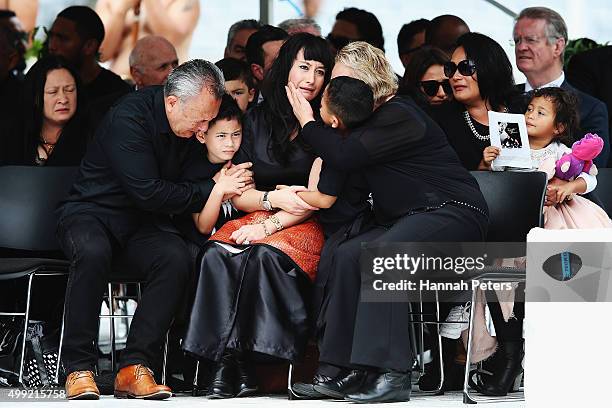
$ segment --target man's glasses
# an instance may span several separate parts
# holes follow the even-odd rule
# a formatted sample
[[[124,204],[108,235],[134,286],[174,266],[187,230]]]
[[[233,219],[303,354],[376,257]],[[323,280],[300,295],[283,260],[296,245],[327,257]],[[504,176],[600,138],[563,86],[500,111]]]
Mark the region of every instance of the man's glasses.
[[[452,88],[448,79],[440,81],[432,80],[421,81],[420,84],[422,88],[424,93],[430,97],[436,96],[440,87],[441,86],[445,94],[450,95],[452,92]]]
[[[556,41],[560,37],[552,36],[548,37],[530,36],[517,36],[510,41],[512,46],[518,46],[524,42],[527,46],[533,46],[538,45],[541,41],[546,39],[550,42]]]
[[[341,36],[337,36],[330,34],[329,33],[327,37],[326,38],[329,43],[335,48],[339,51],[341,49],[345,46],[349,44],[352,40],[348,38]]]
[[[476,64],[471,60],[466,60],[461,61],[457,64],[451,61],[444,63],[444,73],[447,78],[451,78],[457,70],[462,76],[472,76],[476,71]]]

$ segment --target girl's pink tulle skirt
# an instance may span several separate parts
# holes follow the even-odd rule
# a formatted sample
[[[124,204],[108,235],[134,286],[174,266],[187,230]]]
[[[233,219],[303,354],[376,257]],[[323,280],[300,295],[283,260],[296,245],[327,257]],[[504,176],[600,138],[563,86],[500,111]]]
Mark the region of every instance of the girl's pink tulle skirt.
[[[545,229],[579,229],[602,228],[612,228],[612,222],[604,210],[593,202],[585,198],[575,194],[572,199],[553,206],[544,207]]]

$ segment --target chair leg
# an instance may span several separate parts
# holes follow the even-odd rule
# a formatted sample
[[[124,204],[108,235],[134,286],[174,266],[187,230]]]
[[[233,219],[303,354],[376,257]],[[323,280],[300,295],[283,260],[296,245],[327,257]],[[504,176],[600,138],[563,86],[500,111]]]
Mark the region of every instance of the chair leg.
[[[293,391],[292,386],[292,377],[294,368],[292,363],[289,364],[288,373],[288,383],[287,387],[288,391],[288,400],[293,400],[300,399],[298,395]]]
[[[31,293],[32,283],[35,273],[32,273],[29,277],[27,290],[26,309],[24,320],[24,327],[22,343],[21,358],[20,364],[19,379],[19,383],[23,384],[24,367],[26,346],[26,341],[29,318],[30,307]]]
[[[436,391],[436,395],[444,395],[443,386],[445,378],[444,367],[442,344],[442,337],[440,333],[440,321],[441,321],[439,295],[436,289],[436,314],[435,319],[437,323],[435,327],[437,335],[438,349],[438,353],[440,376],[440,382],[437,390]]]
[[[167,385],[166,382],[166,373],[167,361],[168,351],[169,335],[169,331],[166,333],[163,352],[162,369],[161,380],[162,384]]]
[[[478,402],[472,398],[469,394],[469,386],[470,362],[471,358],[470,357],[472,349],[472,343],[474,326],[473,322],[476,305],[476,290],[472,290],[472,295],[470,313],[468,325],[468,333],[466,358],[465,367],[464,381],[463,392],[463,404],[475,404]]]
[[[59,384],[59,374],[61,363],[62,351],[64,334],[65,320],[65,304],[64,306],[61,325],[60,331],[60,335],[58,351],[58,357],[55,376],[55,384]]]
[[[424,324],[420,325],[418,350],[420,357],[420,363],[421,373],[425,373],[424,352]],[[420,297],[419,300],[419,315],[422,321],[425,320],[423,312],[423,305],[422,290],[419,293]]]
[[[111,352],[111,368],[112,372],[115,372],[116,366],[116,349],[115,340],[114,317],[114,301],[112,293],[112,285],[109,281],[108,286],[109,313],[110,315],[109,320]]]
[[[192,392],[192,396],[196,397],[197,395],[198,397],[198,379],[200,366],[200,362],[198,359],[196,362],[195,374],[194,375]]]

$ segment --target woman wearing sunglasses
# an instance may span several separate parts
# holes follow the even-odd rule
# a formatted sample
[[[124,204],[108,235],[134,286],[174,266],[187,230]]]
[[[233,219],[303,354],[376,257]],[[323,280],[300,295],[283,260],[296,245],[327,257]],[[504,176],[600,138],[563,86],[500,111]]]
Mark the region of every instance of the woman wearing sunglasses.
[[[444,74],[449,79],[453,94],[454,102],[434,111],[434,117],[445,132],[450,143],[457,153],[464,166],[469,170],[485,169],[481,161],[483,149],[490,145],[488,115],[488,111],[513,111],[519,97],[514,85],[512,66],[506,54],[500,45],[492,39],[480,33],[466,33],[457,40],[458,46],[452,55],[451,60],[444,65]]]
[[[445,74],[450,80],[455,101],[437,113],[438,123],[446,133],[450,143],[454,148],[465,167],[470,170],[484,170],[482,158],[484,148],[490,145],[488,111],[522,112],[520,95],[514,86],[511,64],[502,47],[492,39],[480,33],[466,33],[457,40],[458,46],[448,63],[444,65]],[[515,303],[513,313],[515,317],[505,321],[498,303],[493,299],[489,299],[488,304],[497,334],[498,349],[491,359],[487,360],[486,368],[492,375],[480,375],[473,387],[483,394],[494,396],[505,396],[511,387],[515,387],[516,374],[515,370],[523,355],[523,342],[522,338],[524,311],[524,303]]]
[[[426,111],[429,111],[430,106],[438,106],[452,99],[452,90],[449,79],[444,75],[444,64],[449,62],[447,55],[436,47],[425,46],[414,52],[413,56],[406,69],[398,94],[412,97],[418,105]]]

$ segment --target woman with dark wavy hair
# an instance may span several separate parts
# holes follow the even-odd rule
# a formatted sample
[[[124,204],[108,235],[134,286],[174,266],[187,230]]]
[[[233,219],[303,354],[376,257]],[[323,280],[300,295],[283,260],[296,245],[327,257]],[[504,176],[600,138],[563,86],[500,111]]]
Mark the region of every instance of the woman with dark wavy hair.
[[[77,73],[63,58],[50,56],[42,59],[32,66],[25,78],[23,91],[22,110],[24,114],[22,125],[22,137],[21,150],[16,164],[31,165],[64,166],[75,166],[79,164],[85,152],[87,141],[87,133],[83,126],[81,115],[82,104],[80,92],[80,81]]]
[[[301,32],[291,37],[282,46],[262,86],[264,101],[249,111],[244,121],[242,146],[234,158],[233,163],[251,162],[256,187],[232,199],[233,206],[248,215],[227,223],[212,236],[201,252],[200,272],[194,304],[183,348],[194,355],[218,363],[209,392],[211,399],[252,395],[257,389],[256,381],[250,373],[248,360],[252,351],[291,361],[298,359],[303,353],[308,336],[307,295],[310,291],[316,271],[323,240],[322,228],[310,216],[314,209],[297,196],[297,191],[304,191],[315,156],[302,140],[300,127],[285,93],[285,85],[292,83],[309,102],[314,110],[318,111],[322,92],[330,77],[333,59],[325,39]],[[276,190],[276,185],[287,185],[293,187]]]
[[[452,100],[452,90],[449,80],[444,74],[444,65],[450,60],[444,52],[437,48],[429,46],[425,46],[414,52],[406,68],[404,76],[397,94],[411,96],[419,106],[428,112],[430,106],[437,106]]]
[[[438,123],[445,131],[450,142],[465,167],[469,170],[489,170],[489,165],[483,160],[483,152],[490,144],[488,111],[524,113],[521,99],[514,85],[512,66],[502,47],[492,39],[480,33],[466,33],[457,40],[458,46],[451,57],[451,61],[445,65],[445,73],[452,85],[455,102],[448,105],[443,114],[437,117]],[[492,358],[486,361],[487,370],[494,374],[488,376],[480,375],[476,388],[485,395],[498,396],[506,395],[515,384],[523,354],[523,341],[522,337],[524,313],[524,303],[514,303],[513,318],[505,319],[497,299],[488,297],[488,304],[497,334],[498,350]]]
[[[519,95],[514,83],[512,66],[503,48],[494,40],[482,34],[470,32],[460,36],[450,62],[445,64],[444,71],[451,84],[455,101],[433,112],[435,119],[445,132],[450,143],[457,153],[464,166],[469,170],[486,169],[482,160],[483,149],[490,145],[488,111],[515,111],[519,103]]]

